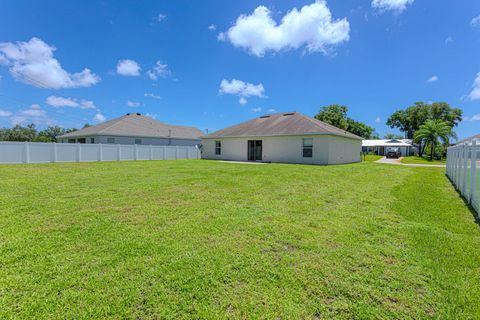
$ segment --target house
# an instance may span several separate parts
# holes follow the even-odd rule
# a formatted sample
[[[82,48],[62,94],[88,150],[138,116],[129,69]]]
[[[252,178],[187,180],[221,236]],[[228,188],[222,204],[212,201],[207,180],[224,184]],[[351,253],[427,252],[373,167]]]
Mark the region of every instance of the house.
[[[58,137],[59,143],[88,143],[115,144],[132,144],[155,145],[194,146],[199,144],[202,133],[199,129],[192,127],[184,126],[170,125],[142,115],[139,113],[128,113],[121,117],[104,122],[98,125],[88,127]]]
[[[362,140],[362,152],[367,153],[371,153],[383,156],[387,153],[389,148],[398,148],[401,153],[401,156],[411,156],[417,153],[417,149],[412,140],[408,139],[398,139],[382,140]]]
[[[289,112],[287,113],[269,114],[223,129],[202,137],[202,158],[223,160],[272,162],[310,164],[337,164],[357,162],[361,161],[361,137],[355,135],[318,120],[297,112]]]

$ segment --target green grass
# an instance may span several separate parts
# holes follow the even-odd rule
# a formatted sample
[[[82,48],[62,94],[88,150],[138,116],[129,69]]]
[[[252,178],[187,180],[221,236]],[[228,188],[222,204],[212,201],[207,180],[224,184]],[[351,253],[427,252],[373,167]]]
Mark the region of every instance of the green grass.
[[[384,156],[375,155],[371,154],[367,154],[366,156],[365,154],[365,158],[364,161],[371,162],[376,161],[382,158]]]
[[[433,160],[429,157],[421,157],[415,156],[411,156],[409,157],[403,157],[401,160],[402,163],[409,164],[446,164],[446,159],[439,160],[433,159]]]
[[[250,165],[193,160],[189,161],[172,161],[7,165],[0,165],[0,319],[201,319],[248,318],[279,319],[365,319],[404,318],[473,319],[480,315],[480,229],[469,210],[444,175],[444,169],[383,165],[366,162],[352,165],[320,166],[273,164],[269,165]]]

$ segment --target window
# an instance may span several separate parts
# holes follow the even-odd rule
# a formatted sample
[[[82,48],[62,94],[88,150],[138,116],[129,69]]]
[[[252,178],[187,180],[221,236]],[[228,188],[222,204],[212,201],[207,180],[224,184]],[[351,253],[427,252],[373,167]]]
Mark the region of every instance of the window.
[[[68,143],[75,143],[75,139],[68,139]]]
[[[215,154],[217,155],[221,155],[221,141],[215,141]]]
[[[77,138],[77,142],[83,144],[87,143],[86,142],[86,138],[79,138],[78,140]]]
[[[93,144],[95,143],[95,139],[94,138],[90,138],[90,143]]]
[[[114,144],[115,142],[115,138],[107,138],[107,143],[110,144]]]
[[[137,145],[141,145],[142,144],[142,140],[140,139],[135,139],[135,144]]]
[[[303,157],[306,158],[311,158],[313,155],[313,139],[309,138],[305,138],[307,139],[303,139]]]

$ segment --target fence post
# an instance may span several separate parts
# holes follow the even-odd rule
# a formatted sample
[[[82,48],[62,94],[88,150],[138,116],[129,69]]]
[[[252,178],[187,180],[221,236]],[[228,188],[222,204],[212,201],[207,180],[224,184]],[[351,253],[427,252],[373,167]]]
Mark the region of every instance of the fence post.
[[[98,161],[101,162],[103,158],[103,149],[102,144],[98,144]]]
[[[79,143],[77,143],[77,162],[80,162],[81,160],[81,144]]]
[[[138,158],[138,148],[136,143],[134,146],[134,160],[136,161]]]
[[[468,199],[468,195],[466,194],[467,188],[467,183],[468,165],[468,150],[469,148],[466,142],[464,145],[464,153],[463,164],[464,162],[463,171],[462,190],[463,195]]]
[[[186,147],[186,158],[187,160],[191,157],[189,155],[190,149],[190,147]]]
[[[470,194],[470,203],[473,204],[473,201],[475,197],[476,191],[476,177],[477,179],[476,172],[477,152],[476,144],[476,140],[473,140],[472,145],[471,167],[471,179]],[[480,211],[479,213],[479,218],[480,216]]]
[[[179,159],[178,158],[178,146],[176,146],[175,149],[175,160]]]
[[[121,161],[121,145],[119,144],[117,144],[117,161]]]
[[[152,145],[149,145],[149,160],[153,160],[153,152]]]
[[[29,142],[25,142],[24,147],[24,163],[28,163],[27,164],[30,162],[30,149]]]
[[[57,147],[55,142],[53,142],[52,145],[52,157],[51,162],[57,162]]]
[[[163,149],[162,160],[166,160],[166,146],[163,146]]]

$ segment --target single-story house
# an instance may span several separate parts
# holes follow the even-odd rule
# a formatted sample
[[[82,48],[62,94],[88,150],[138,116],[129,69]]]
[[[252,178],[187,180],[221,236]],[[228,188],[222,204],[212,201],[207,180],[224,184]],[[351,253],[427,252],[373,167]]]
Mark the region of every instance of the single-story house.
[[[466,142],[471,142],[475,140],[477,145],[480,145],[480,134],[479,134],[477,135],[476,135],[466,138],[455,143],[454,145],[460,145],[465,143]]]
[[[388,152],[389,148],[398,148],[401,153],[401,156],[411,156],[417,153],[417,149],[412,140],[408,139],[397,139],[383,140],[380,139],[376,140],[362,140],[362,152],[367,153],[371,153],[383,156]]]
[[[327,165],[332,164],[352,163],[361,161],[361,142],[362,138],[326,123],[297,112],[269,114],[215,132],[202,137],[202,159],[210,159],[240,161],[252,161]]]
[[[170,125],[142,115],[139,113],[128,113],[121,117],[110,120],[97,125],[84,128],[58,137],[58,142],[63,143],[88,143],[117,144],[163,145],[184,146],[194,146],[200,144],[200,137],[203,133],[197,128],[186,126]]]

